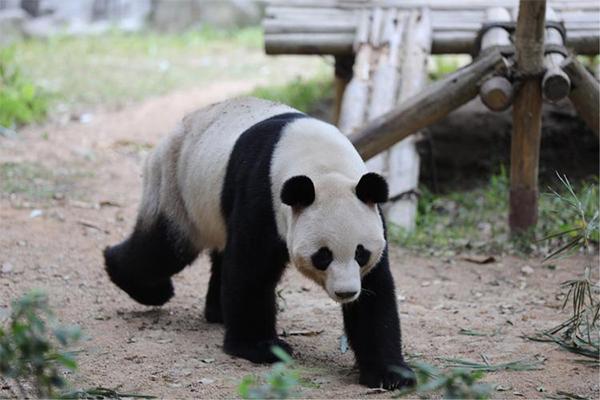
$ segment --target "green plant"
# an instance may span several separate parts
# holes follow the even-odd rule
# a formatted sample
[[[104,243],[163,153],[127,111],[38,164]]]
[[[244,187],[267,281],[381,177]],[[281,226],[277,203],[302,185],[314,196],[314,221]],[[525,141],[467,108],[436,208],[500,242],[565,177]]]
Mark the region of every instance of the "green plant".
[[[15,47],[7,47],[5,48],[0,48],[0,127],[8,128],[41,120],[46,114],[48,106],[48,102],[47,95],[42,92],[39,87],[32,82],[24,75],[15,58]]]
[[[74,370],[78,367],[73,353],[66,350],[81,338],[81,332],[78,326],[65,326],[58,324],[49,306],[47,296],[42,292],[33,290],[17,300],[12,302],[12,310],[5,323],[0,326],[0,375],[13,380],[18,388],[21,397],[26,398],[27,394],[22,381],[29,381],[33,386],[38,397],[43,398],[52,397],[56,389],[64,387],[66,383],[65,379],[61,376],[61,369]]]
[[[331,96],[333,88],[331,79],[320,75],[310,79],[304,79],[299,77],[289,83],[283,85],[267,86],[262,86],[255,89],[251,94],[253,96],[283,103],[291,106],[303,112],[309,112],[318,101]]]
[[[284,399],[292,397],[296,397],[300,394],[299,387],[301,383],[298,371],[291,369],[293,362],[292,358],[280,347],[273,347],[272,351],[281,361],[276,363],[266,375],[261,379],[254,376],[245,376],[238,387],[238,394],[245,399]]]
[[[532,340],[556,343],[568,351],[591,358],[597,365],[600,361],[600,303],[593,294],[599,288],[590,280],[590,275],[593,268],[593,261],[589,256],[591,247],[597,243],[600,232],[599,221],[598,185],[590,185],[579,194],[575,190],[566,176],[557,175],[564,189],[564,195],[551,188],[552,195],[556,204],[557,214],[560,222],[559,229],[546,236],[543,240],[550,241],[554,248],[544,260],[550,260],[571,255],[576,252],[581,252],[588,255],[581,278],[564,281],[560,286],[567,291],[562,307],[564,310],[570,302],[571,316],[565,321],[550,329],[528,337]]]
[[[410,395],[425,396],[442,390],[444,399],[486,399],[490,397],[491,387],[487,384],[478,381],[484,376],[484,371],[473,371],[472,369],[458,368],[454,368],[443,371],[429,364],[421,362],[415,362],[410,364],[417,375],[417,385],[412,388],[404,389],[394,395],[394,398]]]

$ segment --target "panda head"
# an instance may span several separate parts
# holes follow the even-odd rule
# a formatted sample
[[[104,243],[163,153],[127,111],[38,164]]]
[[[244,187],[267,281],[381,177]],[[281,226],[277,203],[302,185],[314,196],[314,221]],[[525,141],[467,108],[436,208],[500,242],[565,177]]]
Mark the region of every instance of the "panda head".
[[[286,241],[292,262],[302,273],[324,288],[330,297],[337,302],[344,303],[356,300],[361,292],[361,280],[380,260],[386,245],[383,225],[377,204],[387,201],[388,193],[387,183],[379,174],[367,173],[356,181],[336,173],[312,179],[304,175],[292,177],[285,181],[281,191],[281,201],[291,209]]]

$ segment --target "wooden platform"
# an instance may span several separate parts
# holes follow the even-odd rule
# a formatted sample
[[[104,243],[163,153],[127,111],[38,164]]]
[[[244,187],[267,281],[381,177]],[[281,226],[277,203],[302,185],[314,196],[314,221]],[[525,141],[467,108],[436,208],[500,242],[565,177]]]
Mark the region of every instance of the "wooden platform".
[[[356,32],[359,22],[361,9],[377,7],[386,8],[411,9],[426,7],[430,9],[433,30],[431,50],[431,54],[470,54],[482,22],[486,20],[486,10],[492,7],[502,7],[508,9],[514,17],[518,6],[518,0],[471,0],[467,1],[439,0],[269,0],[263,25],[265,32],[265,47],[267,54],[331,54],[336,55],[351,54]],[[556,13],[557,21],[564,22],[568,32],[567,47],[572,48],[577,54],[596,55],[600,46],[600,0],[551,0],[547,3]]]

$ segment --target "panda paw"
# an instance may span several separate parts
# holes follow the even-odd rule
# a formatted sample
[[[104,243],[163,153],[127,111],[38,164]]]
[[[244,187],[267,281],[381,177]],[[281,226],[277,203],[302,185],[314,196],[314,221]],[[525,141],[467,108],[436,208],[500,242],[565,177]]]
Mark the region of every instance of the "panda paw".
[[[385,368],[361,368],[360,374],[359,383],[370,388],[383,388],[389,390],[394,390],[414,386],[416,383],[416,376],[413,370],[404,363],[400,363],[397,367]]]
[[[263,364],[276,362],[281,360],[272,352],[272,347],[279,347],[291,356],[293,353],[292,347],[286,342],[278,338],[277,338],[250,343],[242,342],[225,342],[224,349],[226,353],[231,355],[246,359],[254,363]]]

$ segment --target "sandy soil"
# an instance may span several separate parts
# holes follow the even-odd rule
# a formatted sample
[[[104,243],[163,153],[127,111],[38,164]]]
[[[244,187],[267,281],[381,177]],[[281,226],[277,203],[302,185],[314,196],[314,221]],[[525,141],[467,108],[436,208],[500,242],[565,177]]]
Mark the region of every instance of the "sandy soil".
[[[116,112],[97,112],[90,123],[70,122],[65,125],[49,125],[25,129],[18,139],[0,138],[0,163],[36,162],[61,176],[60,192],[45,200],[31,200],[22,195],[0,194],[0,263],[5,271],[0,273],[0,308],[8,307],[10,300],[33,287],[46,289],[61,320],[81,325],[88,337],[80,346],[79,371],[69,378],[77,387],[103,386],[169,398],[230,398],[236,396],[236,386],[244,375],[267,372],[268,368],[225,355],[221,349],[223,327],[204,322],[202,311],[208,276],[208,262],[204,256],[175,278],[176,298],[160,309],[139,306],[110,283],[103,270],[101,249],[122,239],[132,227],[141,187],[140,168],[144,155],[187,111],[248,90],[254,83],[245,81],[225,83],[157,98]],[[494,263],[479,265],[464,260],[464,254],[446,260],[420,257],[392,247],[391,256],[401,314],[406,354],[440,365],[439,357],[453,357],[480,361],[483,354],[493,363],[540,357],[546,358],[539,371],[501,372],[487,374],[486,380],[507,390],[493,392],[497,398],[541,398],[563,391],[594,398],[600,397],[598,370],[574,362],[575,356],[550,344],[534,343],[520,337],[562,322],[567,315],[559,312],[561,301],[558,283],[580,274],[582,259],[558,262],[554,271],[541,264],[539,259],[498,258]],[[321,290],[290,268],[281,284],[282,310],[279,316],[280,332],[321,332],[310,336],[296,335],[286,338],[295,347],[297,364],[317,387],[303,388],[303,396],[318,398],[361,398],[369,394],[366,388],[358,385],[351,352],[340,354],[338,339],[342,332],[341,312]],[[459,334],[461,328],[497,334],[490,337],[467,336]],[[12,395],[11,383],[0,385],[0,397]],[[32,218],[32,210],[41,209],[43,215]],[[389,392],[368,396],[390,398]]]

